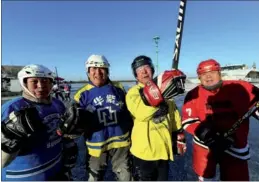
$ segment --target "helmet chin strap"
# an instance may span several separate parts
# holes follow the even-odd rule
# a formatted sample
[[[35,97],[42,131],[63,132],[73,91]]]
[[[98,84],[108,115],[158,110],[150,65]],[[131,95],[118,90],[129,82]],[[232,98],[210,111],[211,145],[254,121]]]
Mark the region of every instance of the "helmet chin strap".
[[[27,99],[34,102],[38,103],[49,104],[53,101],[52,100],[50,96],[51,91],[49,92],[48,97],[49,98],[44,99],[40,99],[35,97],[35,95],[30,92],[24,85],[22,85],[23,89],[23,93],[22,96]]]
[[[33,98],[36,99],[37,99],[34,94],[32,94],[24,84],[22,86],[24,94],[25,92],[27,96],[28,95]]]
[[[202,85],[204,89],[205,88],[207,90],[212,91],[217,89],[220,88],[223,82],[221,79],[220,81],[215,84],[211,86],[206,86]]]

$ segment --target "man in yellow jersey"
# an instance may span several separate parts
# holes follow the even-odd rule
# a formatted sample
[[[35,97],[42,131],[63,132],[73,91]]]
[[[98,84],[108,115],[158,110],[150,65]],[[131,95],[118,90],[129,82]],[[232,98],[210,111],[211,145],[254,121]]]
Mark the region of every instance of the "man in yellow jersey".
[[[129,164],[129,150],[131,142],[130,141],[130,132],[132,128],[132,119],[128,110],[127,109],[125,101],[125,91],[122,84],[110,81],[109,76],[109,70],[110,64],[104,56],[100,55],[91,55],[85,63],[87,75],[89,79],[89,82],[75,94],[74,99],[81,108],[92,114],[84,117],[85,127],[88,131],[90,127],[93,131],[85,133],[85,139],[87,151],[89,155],[87,161],[89,176],[89,181],[96,181],[103,180],[105,170],[108,164],[108,160],[110,159],[112,164],[112,169],[119,181],[127,181],[131,180],[131,174]]]
[[[139,180],[146,181],[146,180],[153,181],[163,181],[168,180],[168,176],[169,160],[173,160],[173,153],[182,155],[186,150],[184,135],[182,132],[181,119],[179,112],[172,98],[177,95],[184,92],[184,83],[186,76],[179,70],[175,70],[165,71],[152,81],[154,70],[151,58],[145,56],[137,56],[134,60],[131,66],[134,75],[138,82],[138,84],[132,87],[128,92],[126,96],[126,104],[134,120],[134,124],[131,137],[132,145],[130,150],[134,158],[135,169]]]

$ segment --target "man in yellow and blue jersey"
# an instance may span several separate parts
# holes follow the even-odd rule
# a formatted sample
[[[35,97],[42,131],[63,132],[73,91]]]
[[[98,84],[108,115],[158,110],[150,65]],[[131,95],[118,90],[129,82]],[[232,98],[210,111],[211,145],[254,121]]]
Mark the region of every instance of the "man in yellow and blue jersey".
[[[92,181],[103,180],[105,170],[109,159],[111,160],[112,168],[113,172],[115,173],[118,180],[123,181],[127,181],[131,180],[131,176],[129,162],[130,134],[132,126],[132,120],[130,114],[127,109],[125,101],[125,91],[122,84],[110,81],[109,76],[109,69],[110,65],[107,59],[101,55],[91,55],[85,63],[87,75],[89,79],[89,82],[75,94],[74,99],[80,106],[82,108],[93,114],[90,121],[87,120],[90,118],[85,118],[85,128],[89,122],[89,127],[93,128],[93,131],[89,134],[85,135],[86,146],[89,157],[87,157],[87,161],[89,176],[88,180]],[[92,123],[94,123],[95,129]]]

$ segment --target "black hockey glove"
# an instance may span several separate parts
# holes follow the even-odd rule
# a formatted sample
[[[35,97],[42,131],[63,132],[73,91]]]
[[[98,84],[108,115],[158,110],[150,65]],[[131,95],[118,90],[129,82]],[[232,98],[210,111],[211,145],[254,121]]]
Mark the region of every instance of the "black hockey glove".
[[[17,152],[20,148],[23,142],[27,142],[26,141],[32,134],[36,133],[36,132],[44,129],[45,127],[42,122],[35,107],[25,107],[27,108],[23,108],[19,111],[14,111],[9,114],[9,118],[8,118],[2,123],[1,127],[2,131],[1,136],[2,140],[1,141],[1,146],[3,151],[10,154]]]
[[[67,171],[71,169],[75,166],[77,158],[78,153],[78,149],[77,145],[74,141],[74,140],[64,138],[63,141],[63,154],[62,159],[63,157],[63,163],[65,171]]]
[[[168,113],[168,109],[169,109],[167,104],[166,102],[162,102],[159,106],[159,108],[153,115],[153,122],[157,124],[162,122],[166,118]]]
[[[195,131],[195,135],[200,141],[202,143],[210,148],[213,152],[218,153],[222,152],[228,148],[233,144],[234,140],[232,137],[226,137],[228,138],[223,137],[223,135],[215,130],[212,122],[207,121],[200,123],[199,126],[198,126]]]
[[[57,131],[58,135],[70,138],[74,138],[78,137],[84,133],[86,126],[85,128],[86,123],[89,118],[89,112],[79,107],[79,105],[75,103],[72,103],[67,109],[63,117],[62,116],[62,121]]]
[[[88,109],[88,110],[81,108],[80,107],[77,103],[73,103],[72,105],[67,108],[67,110],[62,118],[62,121],[57,130],[57,134],[66,138],[74,139],[80,137],[83,133],[86,138],[87,138],[91,137],[93,132],[98,131],[100,127],[99,124],[98,116],[94,116],[96,115],[94,110],[92,110]]]

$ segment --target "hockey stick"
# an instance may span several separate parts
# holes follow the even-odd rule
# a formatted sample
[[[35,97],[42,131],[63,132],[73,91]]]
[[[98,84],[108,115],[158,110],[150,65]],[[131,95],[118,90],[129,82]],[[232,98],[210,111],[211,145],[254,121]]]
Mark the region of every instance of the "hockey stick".
[[[184,23],[185,13],[187,0],[181,0],[180,2],[180,6],[179,10],[177,26],[176,35],[174,51],[173,58],[172,68],[177,69],[178,69],[179,58],[181,45],[182,36]]]
[[[233,134],[240,126],[243,122],[245,120],[249,118],[259,107],[259,101],[256,101],[252,107],[252,108],[249,109],[238,121],[234,123],[232,127],[227,131],[223,133],[223,137],[226,138]]]
[[[202,138],[207,138],[206,141],[202,140],[200,140],[200,138],[196,136],[194,136],[194,140],[199,143],[209,147],[214,146],[213,148],[215,149],[217,149],[221,146],[216,146],[213,144],[218,143],[216,138],[223,139],[231,139],[228,141],[232,141],[233,143],[233,140],[230,136],[235,133],[242,123],[252,115],[259,107],[259,101],[255,101],[255,102],[249,110],[233,124],[232,127],[225,132],[221,133],[219,132],[215,132],[215,136],[211,137],[206,137],[207,133],[208,135],[208,129],[207,132],[203,134]]]

